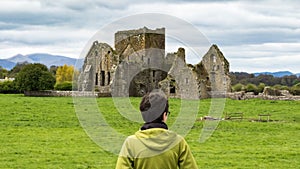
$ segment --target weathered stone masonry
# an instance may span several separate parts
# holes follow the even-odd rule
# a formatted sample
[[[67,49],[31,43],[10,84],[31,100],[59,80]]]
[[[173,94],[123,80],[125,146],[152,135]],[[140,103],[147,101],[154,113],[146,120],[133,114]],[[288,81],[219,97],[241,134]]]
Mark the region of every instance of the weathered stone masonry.
[[[179,48],[177,52],[165,54],[165,28],[160,28],[152,30],[145,27],[135,30],[119,31],[115,33],[115,49],[105,43],[94,42],[91,47],[85,59],[78,82],[80,91],[98,91],[100,96],[141,96],[155,88],[161,88],[165,93],[171,97],[184,98],[206,98],[224,94],[230,91],[229,63],[223,55],[216,45],[212,45],[199,63],[195,65],[187,64],[185,60],[185,48]]]

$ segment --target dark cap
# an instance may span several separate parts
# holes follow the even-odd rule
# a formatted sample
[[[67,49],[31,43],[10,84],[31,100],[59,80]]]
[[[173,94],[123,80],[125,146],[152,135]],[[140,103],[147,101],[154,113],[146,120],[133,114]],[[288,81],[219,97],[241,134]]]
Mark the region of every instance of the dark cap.
[[[151,122],[155,120],[163,114],[161,113],[164,113],[167,103],[167,98],[163,91],[156,89],[149,93],[149,97],[150,107],[144,111],[141,111],[142,116],[144,121],[147,122]]]

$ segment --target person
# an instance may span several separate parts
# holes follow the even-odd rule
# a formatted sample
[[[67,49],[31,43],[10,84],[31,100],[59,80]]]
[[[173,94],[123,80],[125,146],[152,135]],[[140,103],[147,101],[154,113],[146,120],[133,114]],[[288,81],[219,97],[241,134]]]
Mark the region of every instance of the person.
[[[139,131],[132,135],[126,138],[120,151],[116,165],[116,169],[189,169],[194,169],[198,168],[194,158],[188,145],[184,138],[176,133],[168,129],[166,122],[170,113],[168,100],[165,95],[161,90],[156,90],[143,96],[140,105],[140,109],[142,117],[145,122]]]

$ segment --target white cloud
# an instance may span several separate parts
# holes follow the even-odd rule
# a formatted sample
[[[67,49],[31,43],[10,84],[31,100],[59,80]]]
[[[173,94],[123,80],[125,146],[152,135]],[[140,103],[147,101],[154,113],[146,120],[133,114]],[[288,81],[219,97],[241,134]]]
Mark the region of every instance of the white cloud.
[[[0,58],[7,58],[17,54],[44,53],[48,53],[68,56],[69,57],[79,57],[80,54],[85,44],[91,36],[93,36],[97,30],[79,29],[70,28],[66,27],[56,27],[34,26],[26,26],[21,29],[9,30],[0,31]]]
[[[262,44],[249,45],[229,46],[225,46],[223,47],[224,51],[232,51],[230,52],[225,52],[233,58],[243,59],[246,58],[255,58],[255,59],[263,57],[266,58],[271,58],[269,57],[276,58],[280,57],[283,55],[291,55],[300,54],[300,43],[266,43]]]
[[[150,2],[146,0],[139,1],[135,0],[116,0],[112,1],[96,0],[88,0],[84,1],[76,0],[64,0],[60,1],[44,0],[2,0],[0,3],[0,58],[11,56],[18,53],[26,54],[26,52],[46,52],[54,54],[64,54],[75,57],[78,56],[79,50],[94,34],[97,31],[120,18],[136,14],[153,12],[167,14],[186,20],[198,28],[212,43],[216,43],[231,63],[233,71],[245,70],[246,71],[253,71],[263,69],[269,70],[274,69],[288,67],[295,72],[300,72],[299,62],[300,24],[299,2],[290,0],[286,1],[279,0],[249,1],[238,0],[230,1],[197,1],[191,0],[186,2],[182,0],[172,1],[153,0]],[[141,18],[132,22],[131,28],[138,28],[142,25],[149,24],[147,20]],[[100,37],[100,41],[104,40],[113,46],[113,39],[114,29],[111,33]],[[189,39],[189,46],[199,39],[191,33],[184,38]],[[169,43],[167,49],[175,49],[183,44]],[[118,25],[120,29],[125,25]],[[162,23],[159,27],[165,26]],[[255,64],[246,64],[250,62]],[[183,28],[178,25],[178,28]]]
[[[251,73],[260,72],[264,72],[268,71],[273,72],[287,70],[285,71],[290,71],[294,73],[299,73],[300,54],[296,54],[294,55],[281,55],[280,57],[276,58],[258,58],[230,59],[230,62],[231,70],[238,72],[247,72]]]
[[[8,13],[19,11],[26,12],[32,12],[36,10],[39,10],[41,6],[39,1],[25,0],[4,0],[2,1],[1,2],[0,9],[1,13],[9,12]]]
[[[88,39],[88,36],[91,36],[93,32],[97,30],[77,29],[65,27],[56,27],[34,26],[26,26],[26,28],[10,30],[6,30],[0,31],[0,40],[2,41],[6,41],[21,42],[25,44],[52,44],[58,42],[79,41]]]
[[[300,58],[300,43],[264,43],[266,44],[249,45],[231,46],[227,46],[223,47],[223,52],[229,61],[230,61],[231,67],[234,71],[246,71],[250,72],[261,71],[271,71],[288,70],[292,72],[296,73],[300,72],[299,70]]]
[[[1,52],[0,57],[2,59],[11,57],[17,54],[21,54],[25,55],[35,53],[48,53],[56,55],[60,55],[75,58],[79,58],[83,48],[84,48],[85,43],[79,42],[71,42],[67,43],[63,43],[50,46],[41,45],[35,44],[37,45],[27,45],[16,43],[2,43],[0,44],[0,48]],[[21,52],[16,52],[19,51]]]

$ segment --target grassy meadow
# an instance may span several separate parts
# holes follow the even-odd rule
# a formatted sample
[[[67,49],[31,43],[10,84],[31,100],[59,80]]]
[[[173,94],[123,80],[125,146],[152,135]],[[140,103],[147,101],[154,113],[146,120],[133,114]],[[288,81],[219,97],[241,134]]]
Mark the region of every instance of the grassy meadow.
[[[73,99],[69,97],[25,97],[22,95],[2,95],[0,97],[0,168],[12,168],[16,169],[39,168],[60,169],[80,169],[93,168],[110,169],[114,168],[117,159],[116,155],[104,150],[91,140],[81,126],[74,109]],[[300,101],[289,101],[251,100],[233,100],[227,99],[225,105],[224,112],[244,112],[244,120],[229,120],[221,121],[213,134],[208,140],[203,143],[199,142],[200,133],[203,126],[203,121],[195,121],[194,126],[185,137],[190,146],[199,167],[200,168],[229,168],[268,168],[272,169],[293,168],[299,168],[300,164]],[[111,98],[98,98],[97,101],[99,107],[108,124],[117,131],[126,135],[133,134],[141,125],[140,123],[132,122],[120,115],[116,109]],[[168,122],[171,125],[176,119],[177,113],[180,108],[180,99],[170,99],[170,106],[171,115]],[[200,100],[200,106],[198,118],[207,115],[210,105],[210,99]],[[256,122],[260,113],[264,114],[271,113],[271,122]],[[131,103],[137,108],[141,98],[131,98]]]

